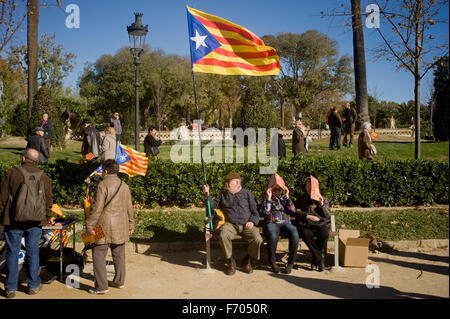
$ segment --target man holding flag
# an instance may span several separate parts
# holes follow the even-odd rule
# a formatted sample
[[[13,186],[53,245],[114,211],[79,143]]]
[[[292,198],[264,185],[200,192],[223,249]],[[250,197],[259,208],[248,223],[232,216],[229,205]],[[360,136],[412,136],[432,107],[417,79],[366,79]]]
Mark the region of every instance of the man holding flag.
[[[244,75],[255,76],[278,75],[280,70],[279,58],[275,50],[271,47],[264,45],[263,41],[250,31],[240,26],[216,16],[205,13],[187,6],[187,20],[188,24],[194,94],[197,116],[200,120],[195,83],[194,72],[209,73],[227,75]],[[245,263],[245,271],[251,273],[252,269],[249,256],[259,259],[259,239],[256,235],[254,226],[259,222],[255,219],[253,222],[247,219],[245,226],[239,225],[239,229],[232,229],[239,233],[243,231],[247,234],[251,232],[254,238],[248,238],[252,243],[249,248],[249,254]],[[229,263],[227,274],[232,275],[235,271],[235,263],[231,255],[231,241],[223,239],[233,232],[230,231],[228,235],[221,236],[221,243]],[[207,222],[205,230],[206,250],[207,255],[205,268],[210,269],[210,234],[213,223]],[[198,130],[204,179],[203,193],[208,194],[209,190],[203,158],[200,127]],[[236,208],[235,215],[242,215],[239,220],[250,214],[249,211],[240,211]],[[211,221],[211,204],[208,199],[206,203],[208,216],[207,221]],[[225,219],[229,221],[231,217],[225,212]],[[222,228],[221,233],[225,234]]]

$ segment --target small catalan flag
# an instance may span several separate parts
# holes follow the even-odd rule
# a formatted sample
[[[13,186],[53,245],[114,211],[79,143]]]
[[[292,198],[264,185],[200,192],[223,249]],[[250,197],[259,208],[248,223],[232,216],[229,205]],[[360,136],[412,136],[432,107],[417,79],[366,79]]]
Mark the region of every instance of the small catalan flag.
[[[212,73],[226,75],[246,75],[255,76],[278,75],[280,70],[279,56],[273,48],[265,45],[261,39],[248,30],[242,27],[216,16],[211,15],[194,9],[187,6],[187,16],[190,42],[191,62],[193,72]]]
[[[119,172],[127,173],[129,176],[133,176],[140,175],[145,176],[147,171],[148,163],[148,159],[145,153],[137,151],[124,145],[119,144],[116,151],[116,161],[120,166]]]

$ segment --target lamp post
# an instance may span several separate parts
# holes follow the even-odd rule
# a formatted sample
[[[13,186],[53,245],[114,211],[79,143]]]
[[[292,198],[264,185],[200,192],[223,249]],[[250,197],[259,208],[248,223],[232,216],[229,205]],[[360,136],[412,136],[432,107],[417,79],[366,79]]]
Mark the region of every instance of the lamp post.
[[[140,56],[144,50],[145,38],[147,34],[148,30],[148,25],[142,26],[142,13],[135,13],[135,22],[131,26],[127,26],[127,31],[129,35],[130,46],[130,50],[134,58],[135,72],[135,147],[137,151],[140,151],[140,140],[139,117],[139,74]]]

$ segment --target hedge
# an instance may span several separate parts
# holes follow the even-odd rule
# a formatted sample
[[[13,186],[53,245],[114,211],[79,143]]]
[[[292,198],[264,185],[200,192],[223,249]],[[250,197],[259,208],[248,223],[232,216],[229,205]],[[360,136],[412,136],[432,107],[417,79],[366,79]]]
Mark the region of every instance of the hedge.
[[[321,189],[327,196],[332,205],[369,207],[374,206],[405,206],[435,204],[448,204],[449,182],[449,164],[445,161],[408,160],[364,161],[350,159],[320,158],[306,159],[300,156],[290,161],[279,161],[277,173],[283,177],[294,199],[302,193],[305,179],[311,174],[319,179]],[[149,162],[147,176],[130,177],[121,173],[119,175],[130,187],[134,203],[141,207],[170,206],[188,207],[193,205],[202,207],[203,197],[201,186],[204,182],[201,164],[185,163],[176,163],[158,160]],[[84,196],[85,190],[84,179],[100,164],[96,163],[75,164],[59,160],[54,164],[38,164],[52,180],[54,202],[66,206],[79,206]],[[252,191],[258,200],[261,200],[271,175],[259,175],[260,163],[224,164],[213,163],[206,165],[207,178],[213,197],[223,188],[224,175],[234,170],[241,174],[243,186]],[[0,163],[0,173],[2,177],[5,170],[19,162]]]

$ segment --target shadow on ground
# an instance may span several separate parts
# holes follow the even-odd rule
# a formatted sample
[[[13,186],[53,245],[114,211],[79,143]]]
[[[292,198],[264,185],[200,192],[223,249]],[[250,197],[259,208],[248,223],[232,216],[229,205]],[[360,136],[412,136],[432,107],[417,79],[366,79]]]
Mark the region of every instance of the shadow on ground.
[[[391,287],[384,287],[368,289],[364,284],[347,283],[333,280],[298,277],[290,275],[276,274],[271,273],[271,276],[284,280],[299,287],[324,294],[324,295],[347,299],[375,299],[379,298],[400,299],[411,298],[442,299],[435,296],[423,294],[403,292]]]

